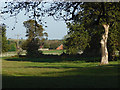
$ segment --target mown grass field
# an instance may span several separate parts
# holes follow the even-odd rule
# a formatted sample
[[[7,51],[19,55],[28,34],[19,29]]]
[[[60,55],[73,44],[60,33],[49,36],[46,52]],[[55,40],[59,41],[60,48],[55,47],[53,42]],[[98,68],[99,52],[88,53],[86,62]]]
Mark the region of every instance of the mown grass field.
[[[40,59],[40,58],[34,62],[35,59],[30,60],[30,61],[24,58],[20,58],[12,57],[11,58],[5,57],[7,58],[2,58],[2,88],[119,88],[120,80],[119,74],[120,76],[120,61],[111,61],[109,65],[105,65],[101,66],[100,67],[99,62],[87,62],[76,60],[67,61],[62,60],[57,61],[58,58],[52,62],[50,62],[48,61],[53,59],[48,58],[44,58]]]
[[[43,51],[43,54],[58,54],[58,55],[64,52],[63,51],[63,50],[46,50],[48,51]],[[65,51],[66,50],[64,50],[64,51]]]

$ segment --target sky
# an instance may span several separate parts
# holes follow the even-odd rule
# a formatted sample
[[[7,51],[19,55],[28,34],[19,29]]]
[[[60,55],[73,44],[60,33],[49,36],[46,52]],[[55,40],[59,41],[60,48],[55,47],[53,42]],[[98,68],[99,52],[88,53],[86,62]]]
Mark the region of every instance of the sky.
[[[13,39],[20,38],[18,39],[24,38],[22,39],[27,39],[27,37],[25,37],[26,33],[26,29],[23,25],[23,22],[29,20],[29,19],[28,17],[24,15],[24,11],[20,12],[17,16],[17,23],[15,24],[15,19],[14,17],[8,18],[4,20],[2,20],[2,23],[4,23],[10,28],[5,28],[7,29],[6,34],[7,38],[11,38]],[[48,34],[48,38],[49,40],[56,39],[63,39],[66,34],[67,36],[67,32],[68,30],[64,21],[55,21],[52,17],[48,17],[44,19],[47,23],[47,28],[44,28],[45,30]],[[4,14],[4,17],[8,17],[7,13],[5,16]],[[11,29],[15,26],[15,29],[13,30]],[[19,35],[19,37],[16,36]]]

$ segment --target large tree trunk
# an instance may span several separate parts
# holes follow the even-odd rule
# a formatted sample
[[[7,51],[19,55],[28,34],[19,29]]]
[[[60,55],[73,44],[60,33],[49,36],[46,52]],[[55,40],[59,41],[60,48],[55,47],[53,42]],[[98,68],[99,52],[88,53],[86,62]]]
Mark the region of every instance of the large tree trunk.
[[[108,35],[109,29],[109,25],[105,24],[103,24],[104,30],[105,28],[105,32],[102,36],[102,39],[100,43],[101,43],[101,55],[102,53],[101,61],[101,65],[105,64],[109,64],[108,61],[108,56],[107,43]]]

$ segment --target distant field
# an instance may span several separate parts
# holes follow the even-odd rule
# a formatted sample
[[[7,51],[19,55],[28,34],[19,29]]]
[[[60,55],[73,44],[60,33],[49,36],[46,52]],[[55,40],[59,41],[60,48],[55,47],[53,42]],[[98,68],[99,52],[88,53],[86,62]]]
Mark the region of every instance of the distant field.
[[[64,52],[63,51],[63,50],[49,50],[47,51],[43,51],[43,54],[58,54],[58,55]],[[64,51],[65,51],[66,50],[64,50]]]
[[[2,81],[3,88],[118,88],[119,86],[119,79],[120,71],[119,73],[120,65],[120,61],[111,61],[109,65],[99,66],[99,62],[89,62],[89,63],[81,61],[67,61],[59,60],[57,63],[57,60],[53,60],[53,62],[50,62],[48,61],[53,59],[46,58],[42,58],[41,57],[40,62],[34,62],[34,60],[37,61],[39,61],[39,57],[38,60],[36,60],[34,59],[30,61],[24,61],[24,58],[11,58],[5,57],[7,58],[2,58],[2,71],[3,83]],[[57,57],[56,59],[58,59]],[[42,59],[44,60],[41,60]],[[43,61],[45,62],[42,62]]]
[[[59,55],[64,52],[63,51],[63,50],[49,50],[47,51],[43,51],[43,54],[50,54]],[[13,51],[15,52],[9,52],[3,53],[3,56],[12,56],[17,55],[17,52]],[[22,52],[22,55],[25,55],[26,53],[26,51]],[[64,50],[64,51],[65,51],[66,50]]]

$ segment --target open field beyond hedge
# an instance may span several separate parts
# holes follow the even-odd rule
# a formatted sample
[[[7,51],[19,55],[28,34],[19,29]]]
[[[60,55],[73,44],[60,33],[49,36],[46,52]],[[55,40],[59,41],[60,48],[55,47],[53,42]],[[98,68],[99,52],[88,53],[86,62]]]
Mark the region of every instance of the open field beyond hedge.
[[[63,50],[46,50],[42,52],[44,53],[42,54],[50,54],[59,55],[63,53]],[[0,56],[0,57],[4,56],[4,57],[17,55],[17,50],[16,52],[14,51],[12,52],[6,52],[1,55]],[[25,49],[21,54],[23,55],[27,54],[26,53]],[[65,49],[64,52],[66,52]]]
[[[65,60],[67,61],[62,60],[57,62],[57,59],[52,62],[50,62],[48,61],[50,60],[52,61],[52,58],[43,58],[42,57],[43,61],[39,61],[39,58],[35,63],[34,60],[36,59],[30,60],[32,61],[26,60],[24,61],[25,58],[10,57],[2,58],[2,84],[3,88],[118,88],[120,83],[119,84],[120,76],[119,78],[120,72],[120,61],[110,61],[110,63],[109,65],[99,66],[99,62],[86,62],[77,60],[75,61],[73,60],[69,61]],[[38,61],[40,62],[37,62]]]

